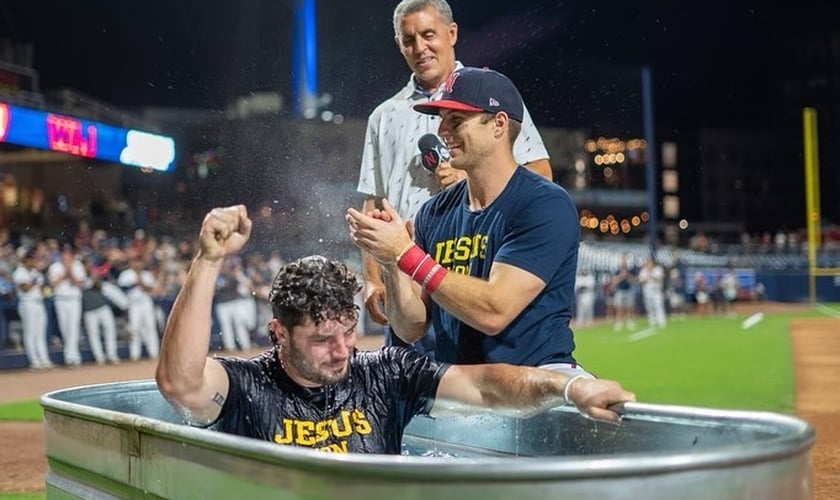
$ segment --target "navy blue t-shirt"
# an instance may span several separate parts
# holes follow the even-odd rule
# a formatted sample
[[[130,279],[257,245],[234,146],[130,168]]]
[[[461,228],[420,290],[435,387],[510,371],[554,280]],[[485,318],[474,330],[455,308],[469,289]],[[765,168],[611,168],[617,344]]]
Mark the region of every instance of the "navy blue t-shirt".
[[[544,289],[503,332],[495,336],[488,336],[463,323],[432,301],[431,316],[436,333],[436,360],[453,363],[487,363],[502,362],[519,365],[537,366],[550,363],[573,362],[574,341],[570,326],[580,233],[577,210],[570,196],[563,188],[520,166],[497,199],[481,211],[470,211],[466,182],[462,182],[438,194],[424,204],[415,220],[415,241],[420,246],[449,271],[487,279],[493,262],[500,262],[520,268],[540,278],[546,285]]]
[[[292,380],[281,367],[273,349],[251,359],[233,358],[217,358],[227,371],[230,381],[228,395],[219,417],[209,428],[223,432],[284,444],[311,448],[332,452],[399,453],[404,429],[416,414],[428,414],[432,407],[440,380],[449,365],[435,362],[428,357],[402,347],[386,347],[376,351],[356,351],[352,357],[348,376],[336,384],[312,389],[303,387]]]

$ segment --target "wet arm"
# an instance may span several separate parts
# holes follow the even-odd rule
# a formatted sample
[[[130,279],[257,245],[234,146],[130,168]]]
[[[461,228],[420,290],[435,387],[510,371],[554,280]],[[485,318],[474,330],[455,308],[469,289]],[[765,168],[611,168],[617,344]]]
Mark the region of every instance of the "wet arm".
[[[161,392],[178,409],[187,414],[190,421],[196,423],[210,423],[218,417],[228,392],[229,380],[226,372],[219,362],[207,358],[210,338],[213,296],[224,258],[241,250],[249,238],[252,224],[243,205],[213,209],[205,218],[199,236],[201,248],[192,263],[183,286],[177,296],[165,330],[161,352],[156,373],[156,381]]]
[[[381,269],[378,262],[367,252],[361,249],[364,284],[364,293],[365,307],[371,319],[376,323],[384,325],[388,324],[389,319],[382,310],[382,305],[386,300],[386,292]],[[365,199],[362,208],[362,213],[369,213],[376,209],[376,204],[377,198],[372,196]]]
[[[427,331],[427,305],[423,298],[423,294],[419,285],[413,281],[395,265],[385,266],[383,274],[387,284],[386,288],[388,296],[387,302],[388,306],[387,310],[394,332],[403,340],[410,343],[420,339]]]
[[[502,364],[486,364],[482,365],[452,365],[441,379],[432,413],[445,407],[447,403],[456,402],[475,407],[484,407],[523,417],[567,403],[564,397],[564,392],[568,394],[570,403],[575,405],[580,412],[596,419],[618,423],[621,417],[609,407],[618,403],[635,400],[635,395],[622,389],[618,382],[579,377],[571,378],[563,373],[531,367],[524,367]]]
[[[166,326],[156,376],[159,389],[175,407],[189,413],[196,423],[209,423],[216,419],[228,390],[228,381],[226,372],[218,362],[207,357],[210,340],[213,296],[216,280],[220,273],[222,261],[210,261],[197,257],[192,264],[184,284],[176,298]]]

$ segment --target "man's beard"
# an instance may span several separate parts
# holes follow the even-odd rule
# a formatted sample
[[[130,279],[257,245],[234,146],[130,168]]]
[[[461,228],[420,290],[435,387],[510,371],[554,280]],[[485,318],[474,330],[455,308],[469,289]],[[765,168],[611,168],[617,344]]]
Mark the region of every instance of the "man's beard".
[[[341,381],[348,374],[349,360],[346,362],[344,370],[340,373],[336,375],[331,373],[327,374],[321,372],[316,365],[312,363],[307,359],[302,351],[298,349],[294,341],[290,337],[289,342],[288,362],[300,376],[309,381],[322,385],[332,385]]]

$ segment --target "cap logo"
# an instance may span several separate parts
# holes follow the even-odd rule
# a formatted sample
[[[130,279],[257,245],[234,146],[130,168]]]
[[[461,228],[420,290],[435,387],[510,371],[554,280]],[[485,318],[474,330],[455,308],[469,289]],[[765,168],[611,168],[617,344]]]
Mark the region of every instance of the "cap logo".
[[[491,97],[489,100],[489,106],[494,107],[496,107],[500,105],[500,103],[495,99]]]
[[[444,86],[444,90],[448,93],[452,93],[454,84],[460,75],[461,74],[457,72],[453,72],[449,77],[446,82]]]
[[[437,154],[434,150],[423,152],[421,162],[424,167],[430,170],[435,170],[438,163],[440,159]]]

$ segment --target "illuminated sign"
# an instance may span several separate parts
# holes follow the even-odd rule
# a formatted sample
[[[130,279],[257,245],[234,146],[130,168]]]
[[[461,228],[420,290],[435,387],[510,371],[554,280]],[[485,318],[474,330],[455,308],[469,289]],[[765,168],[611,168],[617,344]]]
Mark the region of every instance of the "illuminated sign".
[[[88,120],[11,105],[0,103],[0,142],[4,142],[85,157],[115,162],[135,167],[166,171],[172,168],[175,157],[175,144],[173,138],[142,131],[126,129]]]
[[[5,141],[8,129],[9,119],[9,106],[0,102],[0,142]]]

